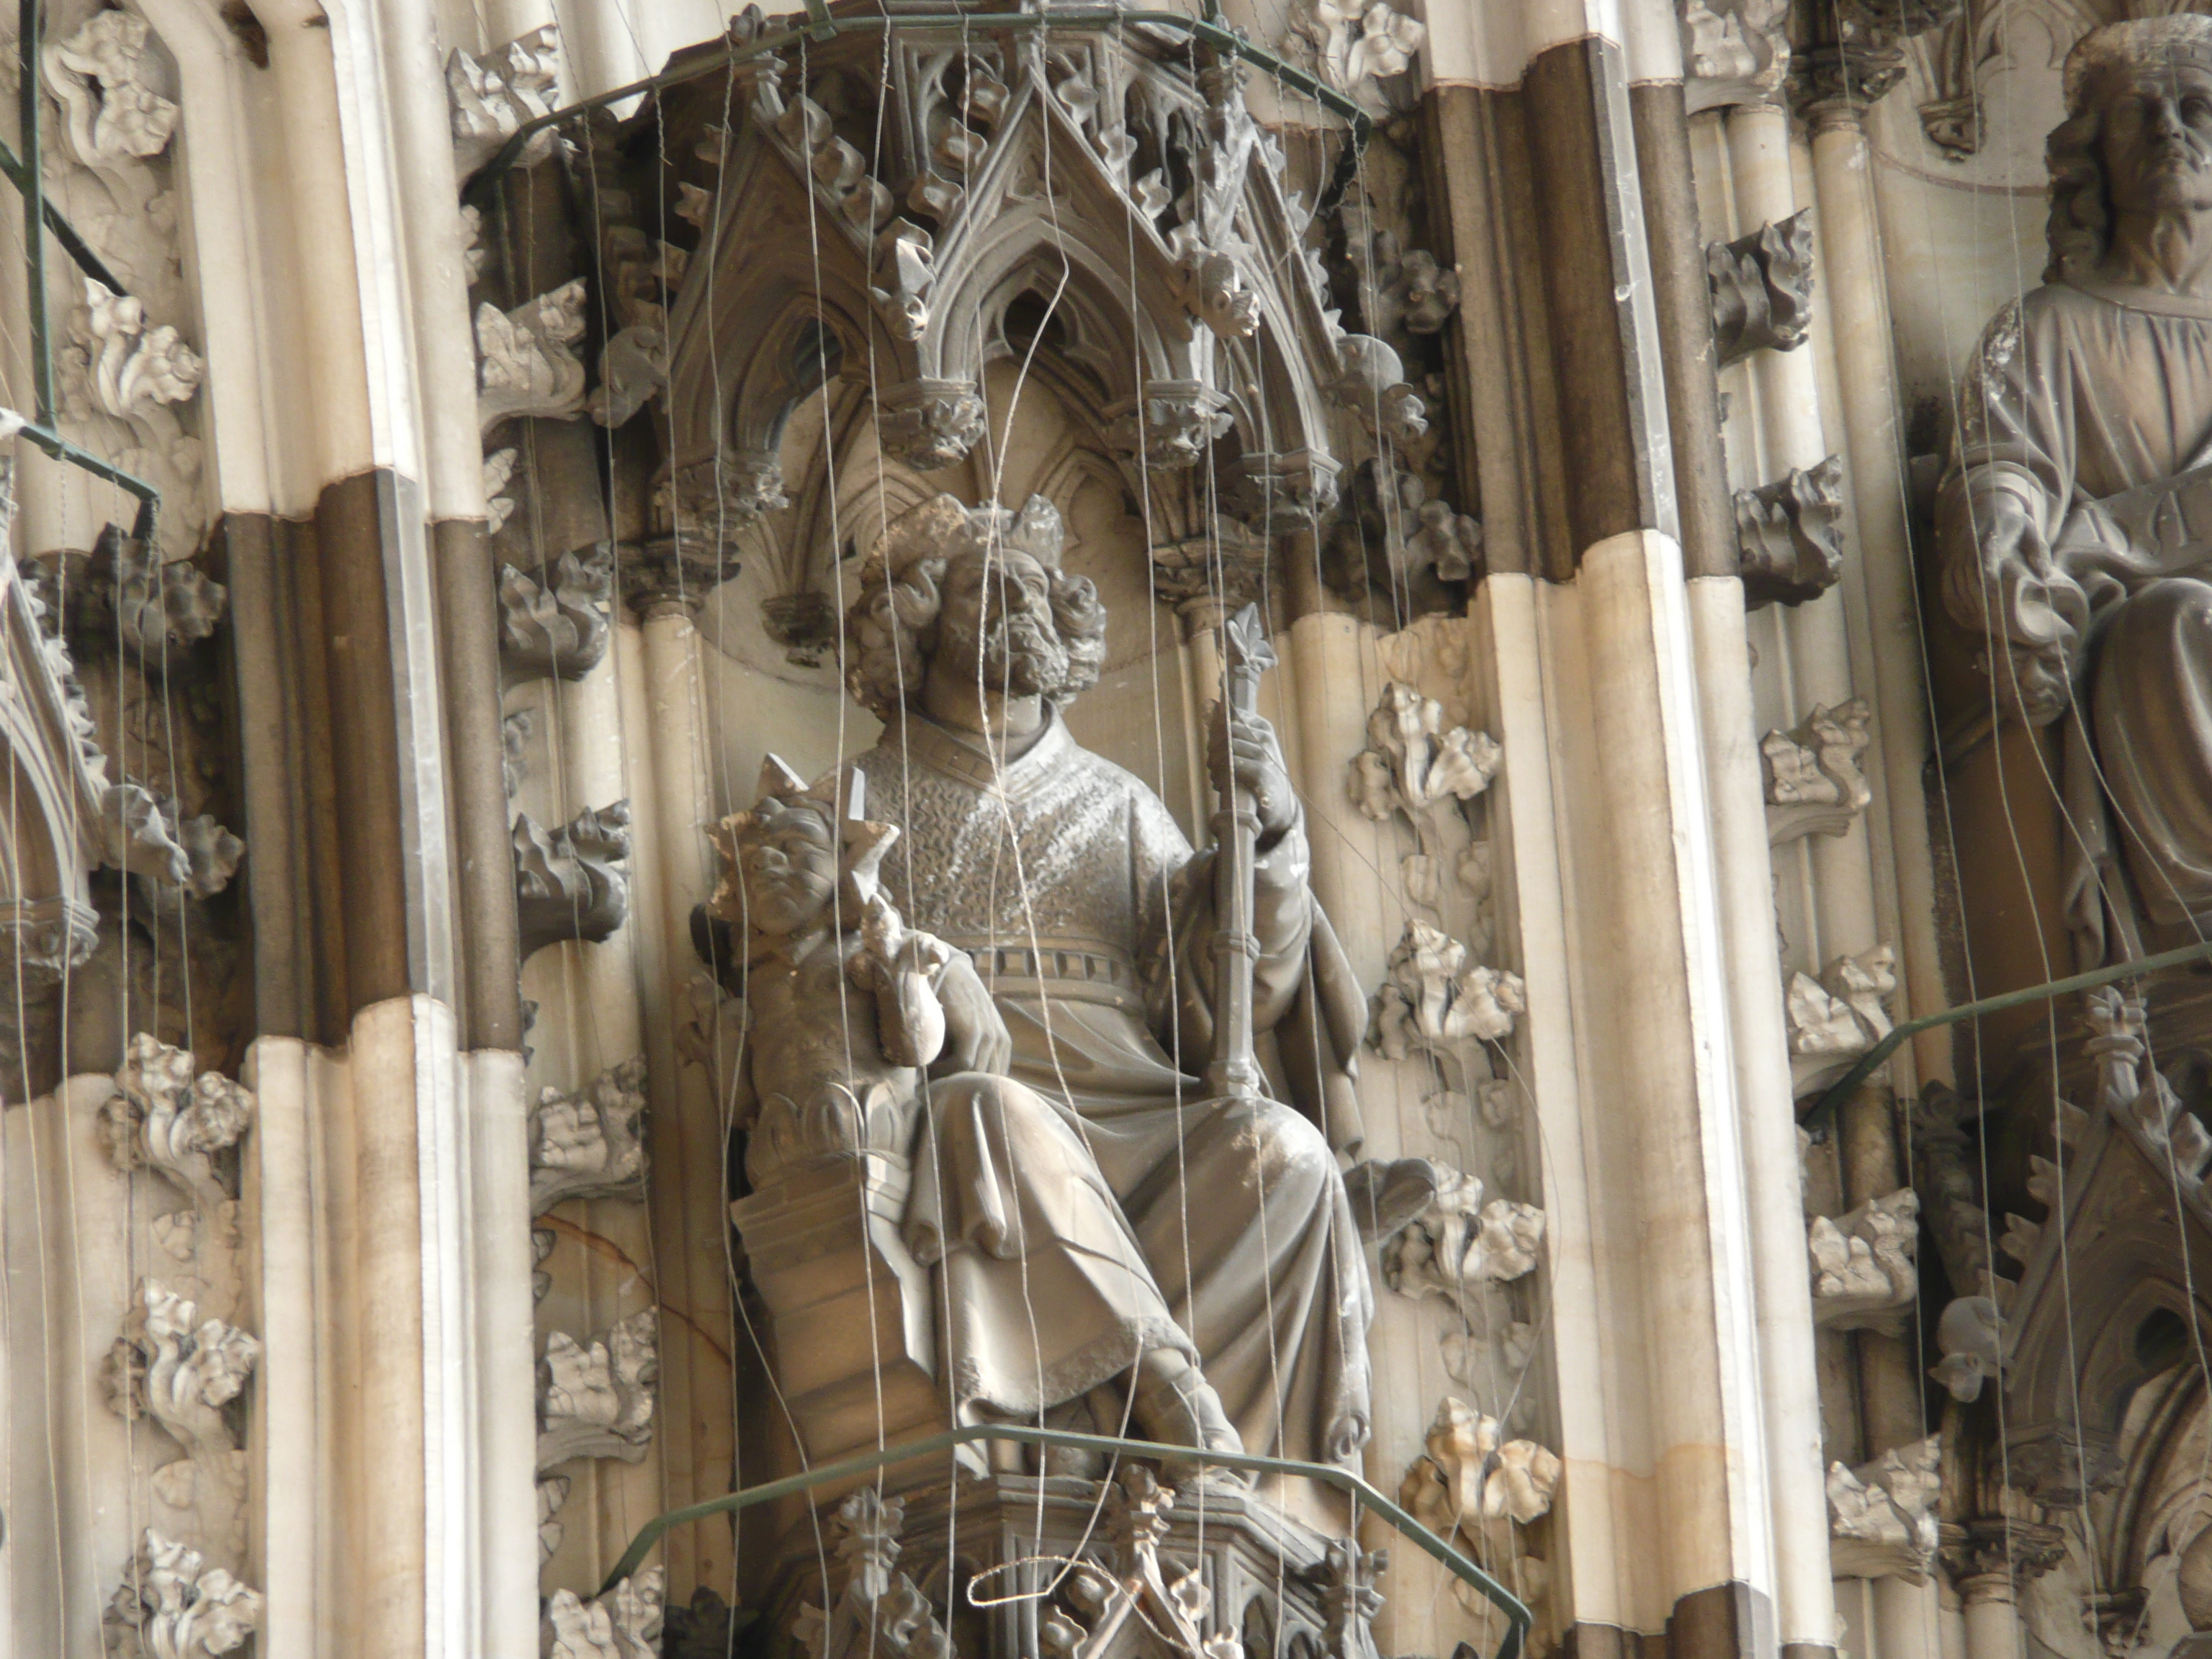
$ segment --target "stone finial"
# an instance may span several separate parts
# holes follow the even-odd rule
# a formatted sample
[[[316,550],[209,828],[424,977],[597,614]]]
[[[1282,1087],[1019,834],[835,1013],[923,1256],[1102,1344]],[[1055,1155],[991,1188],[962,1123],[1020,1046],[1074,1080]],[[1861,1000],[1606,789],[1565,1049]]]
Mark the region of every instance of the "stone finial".
[[[811,1659],[850,1659],[880,1652],[889,1659],[955,1659],[951,1641],[924,1594],[896,1564],[902,1550],[897,1537],[903,1518],[903,1500],[881,1498],[872,1487],[864,1487],[845,1498],[836,1512],[836,1553],[849,1566],[842,1595],[827,1612],[809,1603],[800,1608],[793,1633]]]

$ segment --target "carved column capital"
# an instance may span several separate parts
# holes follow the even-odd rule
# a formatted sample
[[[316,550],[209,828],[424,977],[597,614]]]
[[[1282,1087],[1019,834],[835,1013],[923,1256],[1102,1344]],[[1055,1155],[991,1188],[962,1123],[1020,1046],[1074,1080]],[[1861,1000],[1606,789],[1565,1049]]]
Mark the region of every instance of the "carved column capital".
[[[1863,126],[1866,111],[1899,85],[1906,75],[1903,46],[1909,38],[1947,26],[1960,16],[1965,0],[1836,0],[1832,36],[1797,50],[1791,56],[1786,87],[1792,108],[1818,132],[1838,126]]]
[[[738,563],[711,538],[701,539],[671,533],[651,536],[640,542],[623,544],[617,564],[623,603],[641,621],[674,613],[696,615],[710,592],[738,574]]]
[[[1260,599],[1270,550],[1265,540],[1236,520],[1218,517],[1213,532],[1154,547],[1151,556],[1155,594],[1161,602],[1176,607],[1188,638],[1219,628],[1223,620]]]
[[[1971,1605],[2013,1601],[2027,1583],[2056,1567],[2066,1553],[2064,1534],[2057,1525],[1997,1516],[1940,1524],[1938,1559],[1956,1585],[1963,1601]]]
[[[1792,55],[1786,88],[1792,110],[1817,131],[1841,125],[1863,126],[1866,112],[1901,82],[1906,71],[1901,46],[1880,39],[1845,44],[1831,43],[1800,50]]]

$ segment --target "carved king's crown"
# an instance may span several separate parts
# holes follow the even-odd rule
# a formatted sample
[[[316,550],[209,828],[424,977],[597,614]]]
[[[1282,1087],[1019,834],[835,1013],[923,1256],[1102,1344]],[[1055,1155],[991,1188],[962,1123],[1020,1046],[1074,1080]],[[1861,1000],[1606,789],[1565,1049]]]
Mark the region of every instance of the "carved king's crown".
[[[838,840],[841,907],[849,912],[854,924],[879,891],[881,862],[901,833],[896,826],[865,818],[866,775],[857,769],[832,773],[811,787],[773,752],[763,758],[755,807],[725,817],[710,836],[726,867],[708,908],[711,914],[728,921],[743,921],[744,906],[738,876],[740,843],[787,813],[811,810],[833,828]],[[850,791],[842,816],[836,793],[842,779]]]
[[[2089,82],[2100,70],[2121,65],[2186,64],[2212,70],[2212,16],[2188,13],[2130,20],[2094,29],[2081,38],[2068,54],[2063,70],[2064,104],[2069,118],[2080,117]]]
[[[996,502],[971,507],[947,492],[902,514],[886,528],[878,553],[893,575],[921,560],[1011,550],[1026,553],[1048,569],[1060,569],[1065,531],[1061,516],[1050,500],[1033,494],[1017,514]]]

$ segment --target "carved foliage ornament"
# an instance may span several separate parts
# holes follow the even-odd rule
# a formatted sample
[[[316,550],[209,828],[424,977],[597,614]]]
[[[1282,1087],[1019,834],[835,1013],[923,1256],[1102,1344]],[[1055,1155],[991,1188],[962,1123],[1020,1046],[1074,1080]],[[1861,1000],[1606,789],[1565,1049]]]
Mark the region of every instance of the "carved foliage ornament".
[[[104,1367],[103,1385],[111,1407],[130,1422],[150,1417],[185,1454],[154,1469],[153,1496],[171,1512],[193,1524],[198,1540],[238,1559],[245,1549],[246,1469],[228,1406],[242,1389],[259,1355],[256,1338],[230,1322],[242,1304],[244,1291],[233,1152],[252,1121],[255,1103],[250,1091],[216,1073],[197,1073],[192,1055],[142,1033],[134,1037],[100,1116],[100,1133],[112,1162],[123,1171],[154,1171],[190,1200],[189,1208],[152,1214],[149,1225],[156,1246],[175,1263],[173,1279],[143,1278]]]
[[[586,1600],[567,1589],[556,1590],[548,1602],[542,1618],[541,1651],[545,1659],[661,1659],[661,1636],[664,1620],[665,1569],[655,1565],[620,1582],[604,1595]]]
[[[1794,350],[1804,343],[1809,326],[1813,276],[1812,259],[1814,226],[1810,210],[1805,210],[1732,242],[1710,244],[1706,250],[1707,273],[1711,294],[1718,368],[1725,368],[1758,349]]]
[[[1677,0],[1684,66],[1687,113],[1770,100],[1781,86],[1789,63],[1788,0]]]
[[[1545,1226],[1545,1212],[1533,1206],[1498,1198],[1484,1204],[1484,1183],[1479,1176],[1440,1167],[1433,1194],[1426,1207],[1385,1244],[1381,1263],[1389,1288],[1409,1297],[1440,1296],[1457,1305],[1480,1286],[1516,1279],[1535,1267]]]
[[[1826,1483],[1832,1528],[1831,1560],[1837,1575],[1860,1577],[1898,1577],[1915,1584],[1924,1583],[1937,1552],[1939,1538],[1935,1505],[1941,1483],[1942,1438],[1938,1436],[1890,1450],[1854,1471],[1839,1462],[1830,1465]]]
[[[606,341],[599,362],[600,385],[590,393],[586,406],[594,422],[609,428],[622,426],[665,389],[668,377],[667,307],[684,281],[690,255],[684,250],[650,237],[633,224],[616,224],[605,229],[602,270],[620,326]],[[628,193],[606,191],[609,205],[628,210]]]
[[[1459,725],[1445,730],[1443,705],[1400,680],[1389,682],[1367,721],[1368,746],[1351,763],[1349,786],[1352,799],[1364,817],[1381,823],[1401,813],[1415,830],[1419,850],[1403,862],[1408,895],[1432,908],[1438,902],[1437,872],[1445,847],[1442,818],[1486,792],[1503,763],[1502,747],[1487,734]],[[1467,866],[1480,862],[1473,842],[1458,875],[1473,890],[1486,884],[1486,872]]]
[[[1813,834],[1844,835],[1871,800],[1871,788],[1859,766],[1859,757],[1869,745],[1871,710],[1863,699],[1853,699],[1832,709],[1817,703],[1803,722],[1790,732],[1770,731],[1759,744],[1771,845],[1780,845]]]
[[[1741,571],[1747,609],[1756,609],[1774,602],[1794,606],[1817,598],[1834,585],[1842,571],[1842,471],[1840,457],[1831,455],[1810,469],[1794,469],[1777,483],[1734,492]]]
[[[611,605],[616,562],[614,544],[603,542],[565,553],[537,571],[526,573],[511,565],[501,565],[499,574],[501,668],[510,683],[549,677],[574,681],[589,672],[603,659],[611,634]]]
[[[1513,1032],[1516,1016],[1526,1011],[1524,984],[1516,974],[1468,962],[1467,948],[1425,921],[1411,920],[1389,961],[1385,981],[1370,1000],[1370,1042],[1389,1060],[1402,1060],[1419,1050],[1457,1065],[1459,1046],[1473,1041],[1500,1042]]]
[[[1340,90],[1361,94],[1375,78],[1404,73],[1426,39],[1425,25],[1377,0],[1304,0],[1291,15],[1295,40],[1305,46],[1325,81]]]
[[[167,559],[180,559],[191,552],[204,519],[197,489],[202,469],[202,444],[179,421],[176,407],[195,398],[204,377],[204,365],[173,325],[152,324],[142,299],[112,292],[94,279],[82,278],[84,302],[68,313],[66,342],[57,360],[58,389],[63,416],[76,424],[116,422],[129,435],[120,443],[110,436],[98,445],[120,465],[162,486],[161,553]]]
[[[586,283],[579,277],[505,313],[489,301],[478,306],[474,325],[478,355],[478,409],[480,429],[488,434],[500,422],[513,417],[574,419],[585,410],[586,371],[574,349],[586,331]]]
[[[154,674],[165,671],[170,656],[213,635],[227,605],[227,589],[209,579],[190,561],[163,562],[145,543],[111,523],[102,529],[89,556],[64,555],[64,562],[71,568],[64,623],[76,648],[121,646],[134,666]]]
[[[520,952],[524,959],[548,945],[568,939],[601,943],[618,930],[627,918],[628,878],[624,866],[630,852],[629,803],[623,800],[604,809],[587,809],[563,826],[548,832],[525,814],[517,815],[511,837],[514,858]]]
[[[526,121],[550,112],[557,106],[561,46],[557,27],[548,23],[478,58],[457,48],[447,59],[446,76],[458,174],[464,179],[489,161]],[[526,166],[550,155],[555,134],[548,128],[532,137],[519,159]]]
[[[222,1569],[207,1567],[201,1553],[149,1528],[102,1617],[103,1643],[108,1659],[208,1659],[237,1650],[258,1628],[264,1607],[263,1596]]]
[[[1847,1071],[1851,1061],[1889,1033],[1892,1024],[1884,1003],[1897,988],[1894,951],[1886,945],[1855,956],[1839,957],[1816,980],[1802,971],[1791,975],[1785,988],[1785,1013],[1793,1069],[1793,1088],[1799,1097],[1832,1081]]]
[[[63,137],[75,160],[100,170],[159,155],[167,146],[179,118],[179,106],[160,94],[148,79],[149,24],[143,18],[124,10],[95,12],[67,41],[45,46],[41,57],[47,82],[64,111]]]
[[[1430,1529],[1448,1540],[1460,1530],[1472,1540],[1482,1538],[1487,1522],[1510,1520],[1528,1524],[1549,1512],[1563,1467],[1557,1455],[1531,1441],[1505,1439],[1498,1420],[1447,1395],[1426,1435],[1425,1453],[1410,1466],[1400,1488],[1399,1501]]]
[[[1210,533],[1152,547],[1151,556],[1154,594],[1163,603],[1177,607],[1184,615],[1212,617],[1233,615],[1260,599],[1270,552],[1265,539],[1235,519],[1216,515]]]
[[[195,1073],[194,1055],[141,1032],[131,1039],[124,1068],[116,1074],[117,1091],[100,1109],[101,1132],[112,1160],[121,1169],[155,1168],[208,1209],[231,1198],[231,1178],[219,1172],[217,1160],[239,1142],[252,1121],[256,1103],[251,1091],[215,1072]]]
[[[549,1335],[539,1366],[539,1425],[537,1465],[541,1474],[574,1458],[610,1458],[633,1463],[642,1461],[650,1444],[658,1370],[657,1310],[648,1308],[617,1322],[603,1337],[586,1346],[562,1331]]]
[[[548,1085],[529,1115],[528,1134],[532,1176],[532,1213],[541,1214],[565,1200],[643,1196],[647,1160],[641,1125],[647,1106],[645,1060],[640,1056],[604,1073],[587,1086],[568,1094]]]
[[[1813,1217],[1808,1230],[1815,1323],[1831,1329],[1872,1329],[1900,1335],[1919,1294],[1915,1263],[1920,1200],[1914,1189],[1905,1188],[1874,1199],[1838,1218]]]

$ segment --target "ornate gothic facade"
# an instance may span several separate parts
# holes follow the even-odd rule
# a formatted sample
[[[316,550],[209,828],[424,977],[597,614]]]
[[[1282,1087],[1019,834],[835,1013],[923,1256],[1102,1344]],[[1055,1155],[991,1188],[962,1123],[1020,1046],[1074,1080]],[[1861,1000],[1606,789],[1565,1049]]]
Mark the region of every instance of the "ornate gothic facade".
[[[785,15],[704,0],[28,0],[1,44],[0,745],[0,1653],[61,1659],[2199,1659],[2212,1635],[2212,19],[2142,0],[815,0]]]

